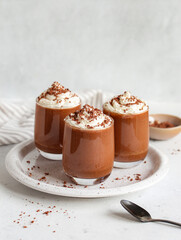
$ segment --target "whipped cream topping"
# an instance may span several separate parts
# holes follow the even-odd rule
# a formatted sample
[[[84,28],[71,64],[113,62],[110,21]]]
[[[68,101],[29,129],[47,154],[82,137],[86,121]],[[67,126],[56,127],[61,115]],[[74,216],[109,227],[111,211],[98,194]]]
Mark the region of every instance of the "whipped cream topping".
[[[87,104],[83,106],[83,108],[79,111],[77,111],[71,114],[65,118],[65,121],[69,123],[70,125],[83,129],[103,129],[108,127],[112,124],[112,120],[109,116],[105,115],[102,111]]]
[[[108,102],[107,101],[104,105],[104,108],[112,112],[116,112],[122,114],[136,114],[141,113],[147,111],[149,107],[148,106],[146,102],[132,95],[131,94],[130,92],[126,91],[124,93],[113,98]]]
[[[80,99],[76,94],[71,92],[70,90],[63,87],[60,83],[56,82],[54,82],[51,86],[50,88],[49,88],[40,95],[37,99],[37,103],[38,103],[42,106],[52,108],[67,108],[74,107],[80,104]]]

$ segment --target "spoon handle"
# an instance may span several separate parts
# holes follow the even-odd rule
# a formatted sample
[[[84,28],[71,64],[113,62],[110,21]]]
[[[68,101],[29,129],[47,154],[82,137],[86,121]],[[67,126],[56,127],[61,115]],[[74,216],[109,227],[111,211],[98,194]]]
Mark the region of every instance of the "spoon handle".
[[[171,224],[176,225],[181,227],[181,223],[178,223],[173,221],[161,219],[151,219],[150,222],[163,222]]]

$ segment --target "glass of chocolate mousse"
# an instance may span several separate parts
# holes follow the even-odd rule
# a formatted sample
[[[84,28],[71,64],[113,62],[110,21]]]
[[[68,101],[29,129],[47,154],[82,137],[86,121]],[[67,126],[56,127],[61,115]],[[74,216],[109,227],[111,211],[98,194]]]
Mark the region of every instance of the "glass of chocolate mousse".
[[[54,82],[50,88],[42,93],[36,100],[35,123],[35,127],[34,136],[35,144],[37,148],[40,152],[40,154],[46,158],[54,160],[61,160],[62,154],[63,141],[64,125],[64,118],[71,113],[81,108],[81,103],[80,99],[76,94],[71,92],[69,89],[65,89],[60,83]]]
[[[112,118],[106,115],[100,110],[86,104],[82,109],[71,114],[65,118],[65,125],[63,145],[63,167],[66,174],[67,175],[72,178],[72,180],[78,184],[83,185],[92,185],[104,181],[110,174],[112,170],[114,159],[114,122]]]
[[[117,96],[113,98],[108,102],[103,105],[103,112],[110,116],[114,119],[114,126],[115,148],[115,155],[114,166],[120,168],[127,168],[135,166],[141,162],[146,156],[148,151],[149,135],[149,112],[148,114],[149,109],[148,105],[143,101],[132,95],[128,92],[124,92],[124,94]]]

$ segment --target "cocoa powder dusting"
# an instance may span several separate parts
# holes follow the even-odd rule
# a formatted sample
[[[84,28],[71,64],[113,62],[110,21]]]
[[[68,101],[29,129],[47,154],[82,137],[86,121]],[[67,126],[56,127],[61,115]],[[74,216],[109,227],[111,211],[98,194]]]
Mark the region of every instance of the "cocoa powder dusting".
[[[157,121],[156,119],[154,122],[149,124],[149,126],[153,127],[162,128],[170,128],[175,127],[175,125],[167,121],[161,122]]]

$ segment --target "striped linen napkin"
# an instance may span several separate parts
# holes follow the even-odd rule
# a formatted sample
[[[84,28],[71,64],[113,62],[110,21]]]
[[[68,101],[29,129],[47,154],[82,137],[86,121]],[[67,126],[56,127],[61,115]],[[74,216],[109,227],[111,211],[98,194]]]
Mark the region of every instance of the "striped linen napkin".
[[[33,138],[34,134],[34,122],[35,102],[33,101],[13,100],[0,100],[0,145],[4,145],[21,142],[27,139]],[[79,92],[78,96],[79,95],[83,104],[87,103],[94,106],[98,108],[101,108],[103,103],[104,102],[109,98],[113,96],[113,94],[111,93],[104,93],[101,91],[92,90],[88,90],[83,92]]]

